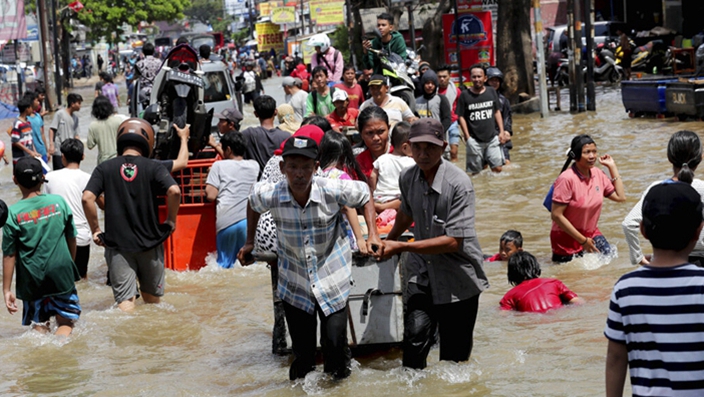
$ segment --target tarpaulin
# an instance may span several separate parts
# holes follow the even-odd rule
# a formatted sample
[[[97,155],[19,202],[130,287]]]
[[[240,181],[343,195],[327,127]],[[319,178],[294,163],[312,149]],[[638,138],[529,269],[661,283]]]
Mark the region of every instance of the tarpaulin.
[[[27,37],[27,31],[24,6],[24,0],[0,0],[0,40],[23,39]]]

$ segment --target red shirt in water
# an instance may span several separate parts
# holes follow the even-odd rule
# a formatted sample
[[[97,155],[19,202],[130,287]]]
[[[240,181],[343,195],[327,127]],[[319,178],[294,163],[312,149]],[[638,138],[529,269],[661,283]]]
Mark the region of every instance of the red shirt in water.
[[[552,309],[560,307],[578,296],[566,287],[562,282],[556,279],[546,278],[536,278],[524,281],[507,292],[499,303],[502,310],[515,310],[523,312],[537,312],[542,313]]]

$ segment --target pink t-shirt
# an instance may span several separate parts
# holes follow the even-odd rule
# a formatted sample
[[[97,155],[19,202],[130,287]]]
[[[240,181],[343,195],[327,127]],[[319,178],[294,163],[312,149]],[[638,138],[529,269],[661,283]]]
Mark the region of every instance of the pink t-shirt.
[[[558,177],[554,184],[553,203],[567,204],[564,215],[578,231],[587,237],[592,238],[601,234],[597,226],[604,197],[611,195],[615,190],[612,182],[602,170],[595,167],[591,169],[591,178],[584,177],[577,169],[574,165]],[[550,235],[552,250],[555,254],[564,256],[571,255],[582,251],[582,246],[553,221]]]

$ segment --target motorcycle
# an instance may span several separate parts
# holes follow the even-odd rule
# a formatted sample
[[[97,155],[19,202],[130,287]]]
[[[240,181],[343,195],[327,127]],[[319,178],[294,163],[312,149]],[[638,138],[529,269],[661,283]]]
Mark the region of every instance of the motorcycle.
[[[605,81],[613,84],[618,83],[625,77],[625,72],[622,66],[616,64],[616,58],[612,50],[616,43],[600,43],[594,52],[594,81]],[[569,73],[569,60],[565,58],[561,58],[558,64],[558,69],[556,81],[560,86],[569,85],[570,80]],[[583,61],[582,68],[582,74],[586,80],[587,68]]]
[[[382,75],[389,77],[390,83],[389,94],[401,98],[411,109],[415,109],[415,86],[408,72],[406,62],[398,54],[390,53],[384,49],[378,50],[370,48],[367,50],[376,56],[379,60],[382,66]],[[368,34],[369,41],[375,36],[380,37],[379,31]]]
[[[153,152],[154,157],[160,159],[176,159],[180,148],[180,142],[173,124],[178,125],[181,129],[187,124],[191,125],[188,149],[192,156],[196,156],[207,144],[210,134],[210,128],[214,110],[207,111],[204,102],[204,86],[203,75],[196,51],[187,44],[182,44],[173,48],[168,54],[160,70],[154,79],[148,105],[143,113],[143,118],[155,127],[155,148]],[[136,99],[130,109],[133,117],[139,117],[137,105],[140,102]],[[139,90],[135,86],[134,92],[138,96]]]

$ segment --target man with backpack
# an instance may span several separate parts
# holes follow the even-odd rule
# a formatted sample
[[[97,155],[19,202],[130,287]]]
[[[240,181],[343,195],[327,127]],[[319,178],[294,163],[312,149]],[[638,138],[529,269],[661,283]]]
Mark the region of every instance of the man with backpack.
[[[316,53],[311,56],[311,68],[314,69],[319,66],[325,67],[328,72],[328,81],[332,85],[336,84],[342,81],[342,77],[344,66],[344,60],[342,54],[336,49],[330,45],[330,40],[327,34],[322,33],[312,36],[307,45],[315,48]]]
[[[328,86],[328,70],[323,66],[317,66],[312,70],[313,84],[314,88],[308,96],[306,103],[306,116],[317,115],[325,117],[335,110],[332,100],[332,95],[336,89]]]

